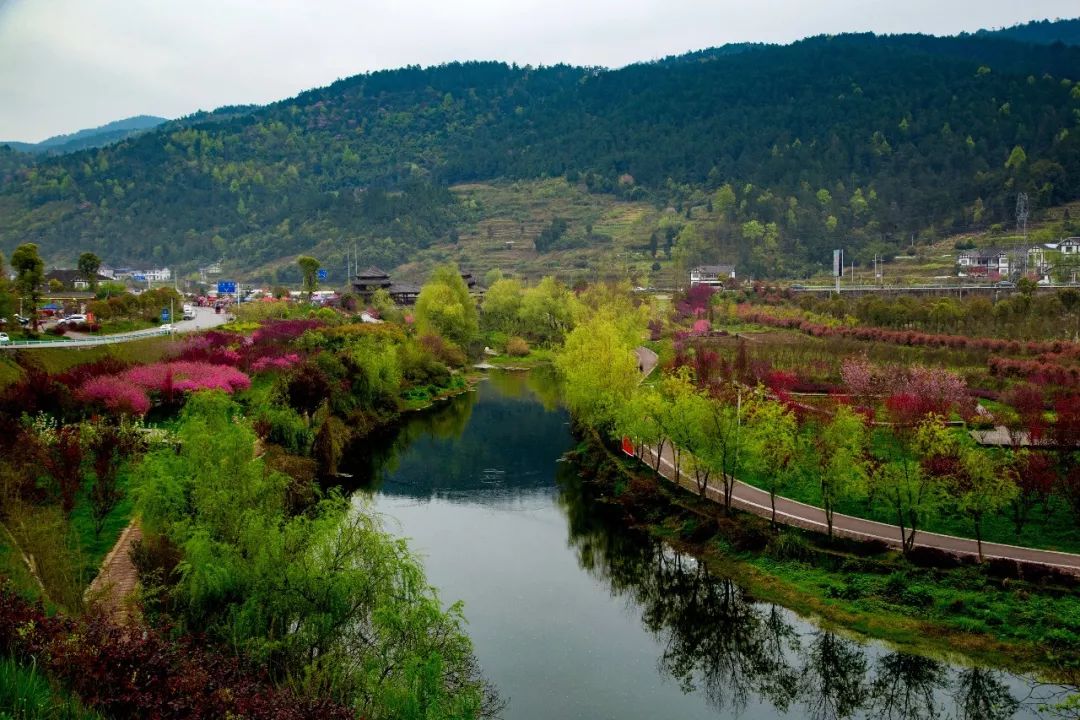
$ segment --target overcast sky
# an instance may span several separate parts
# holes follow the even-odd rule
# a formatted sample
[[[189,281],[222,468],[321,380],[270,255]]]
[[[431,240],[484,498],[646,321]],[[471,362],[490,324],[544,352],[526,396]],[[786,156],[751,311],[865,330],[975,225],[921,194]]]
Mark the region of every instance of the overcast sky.
[[[850,31],[952,33],[1037,19],[1080,15],[1077,0],[535,0],[0,0],[0,140],[34,141],[142,113],[172,118],[229,104],[266,103],[364,71],[413,64],[429,65],[452,60],[493,59],[533,64],[563,62],[613,67],[730,42],[750,41],[787,42],[810,35]]]

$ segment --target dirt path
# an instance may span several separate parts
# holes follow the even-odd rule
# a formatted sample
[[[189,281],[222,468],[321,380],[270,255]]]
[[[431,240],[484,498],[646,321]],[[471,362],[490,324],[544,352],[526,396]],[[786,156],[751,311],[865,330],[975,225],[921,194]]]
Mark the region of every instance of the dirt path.
[[[997,558],[1046,565],[1075,574],[1080,574],[1080,555],[990,542],[982,542],[982,556],[988,559]],[[878,540],[895,547],[901,547],[901,534],[898,526],[835,513],[833,519],[833,528],[836,535],[861,540]],[[777,522],[821,533],[827,532],[824,509],[778,496],[776,500]],[[915,545],[938,549],[958,555],[978,556],[977,542],[972,539],[921,531],[916,532]],[[770,495],[765,491],[737,480],[732,498],[732,507],[764,517],[771,515]],[[674,459],[670,445],[665,445],[660,464],[660,475],[674,482]],[[697,485],[693,477],[680,470],[679,484],[693,492],[698,492]],[[710,482],[706,489],[706,497],[723,503],[723,490]],[[655,452],[650,448],[644,448],[645,462],[655,468]]]
[[[97,576],[86,591],[85,597],[88,603],[94,603],[118,624],[125,625],[134,620],[132,611],[133,597],[138,585],[138,574],[130,555],[135,542],[142,539],[142,530],[134,520],[122,533],[114,546],[104,560]]]

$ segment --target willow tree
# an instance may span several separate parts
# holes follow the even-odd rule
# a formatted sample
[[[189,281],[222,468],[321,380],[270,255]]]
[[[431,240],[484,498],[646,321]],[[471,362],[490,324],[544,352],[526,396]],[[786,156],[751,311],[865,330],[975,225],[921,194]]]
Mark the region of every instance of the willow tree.
[[[556,358],[556,366],[564,378],[564,394],[567,405],[579,421],[607,433],[614,429],[623,407],[629,400],[638,383],[639,377],[635,353],[619,332],[613,318],[605,313],[599,313],[577,327],[568,335],[563,349]]]
[[[420,333],[434,333],[462,347],[466,346],[479,335],[479,321],[476,301],[469,295],[469,289],[456,266],[449,264],[435,269],[428,282],[422,288],[416,303],[416,319]]]

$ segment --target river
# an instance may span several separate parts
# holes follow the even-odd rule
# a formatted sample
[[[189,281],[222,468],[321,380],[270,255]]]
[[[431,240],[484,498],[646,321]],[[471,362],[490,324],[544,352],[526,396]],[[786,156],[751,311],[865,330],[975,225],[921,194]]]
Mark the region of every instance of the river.
[[[1040,717],[1039,704],[1060,698],[1060,690],[994,668],[974,667],[897,652],[877,642],[827,631],[783,608],[756,601],[734,582],[713,576],[695,560],[617,522],[603,505],[592,499],[571,463],[559,460],[575,444],[552,377],[543,371],[525,373],[496,372],[470,392],[409,418],[389,437],[376,439],[353,453],[348,469],[362,477],[390,531],[409,538],[445,603],[463,600],[470,634],[485,672],[507,701],[506,720],[588,719],[843,718],[950,718],[979,720]]]

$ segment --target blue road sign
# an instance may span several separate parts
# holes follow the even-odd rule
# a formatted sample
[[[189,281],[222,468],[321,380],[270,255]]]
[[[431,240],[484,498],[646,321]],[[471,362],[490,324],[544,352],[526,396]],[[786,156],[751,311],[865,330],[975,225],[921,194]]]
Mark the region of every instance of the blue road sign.
[[[219,294],[235,294],[237,290],[237,285],[235,281],[219,281],[217,285],[217,290]]]
[[[323,269],[319,269],[317,275],[319,281],[323,281],[327,280],[328,276],[327,270]]]
[[[170,313],[168,308],[163,308],[161,312],[161,323],[168,323],[170,320]]]

